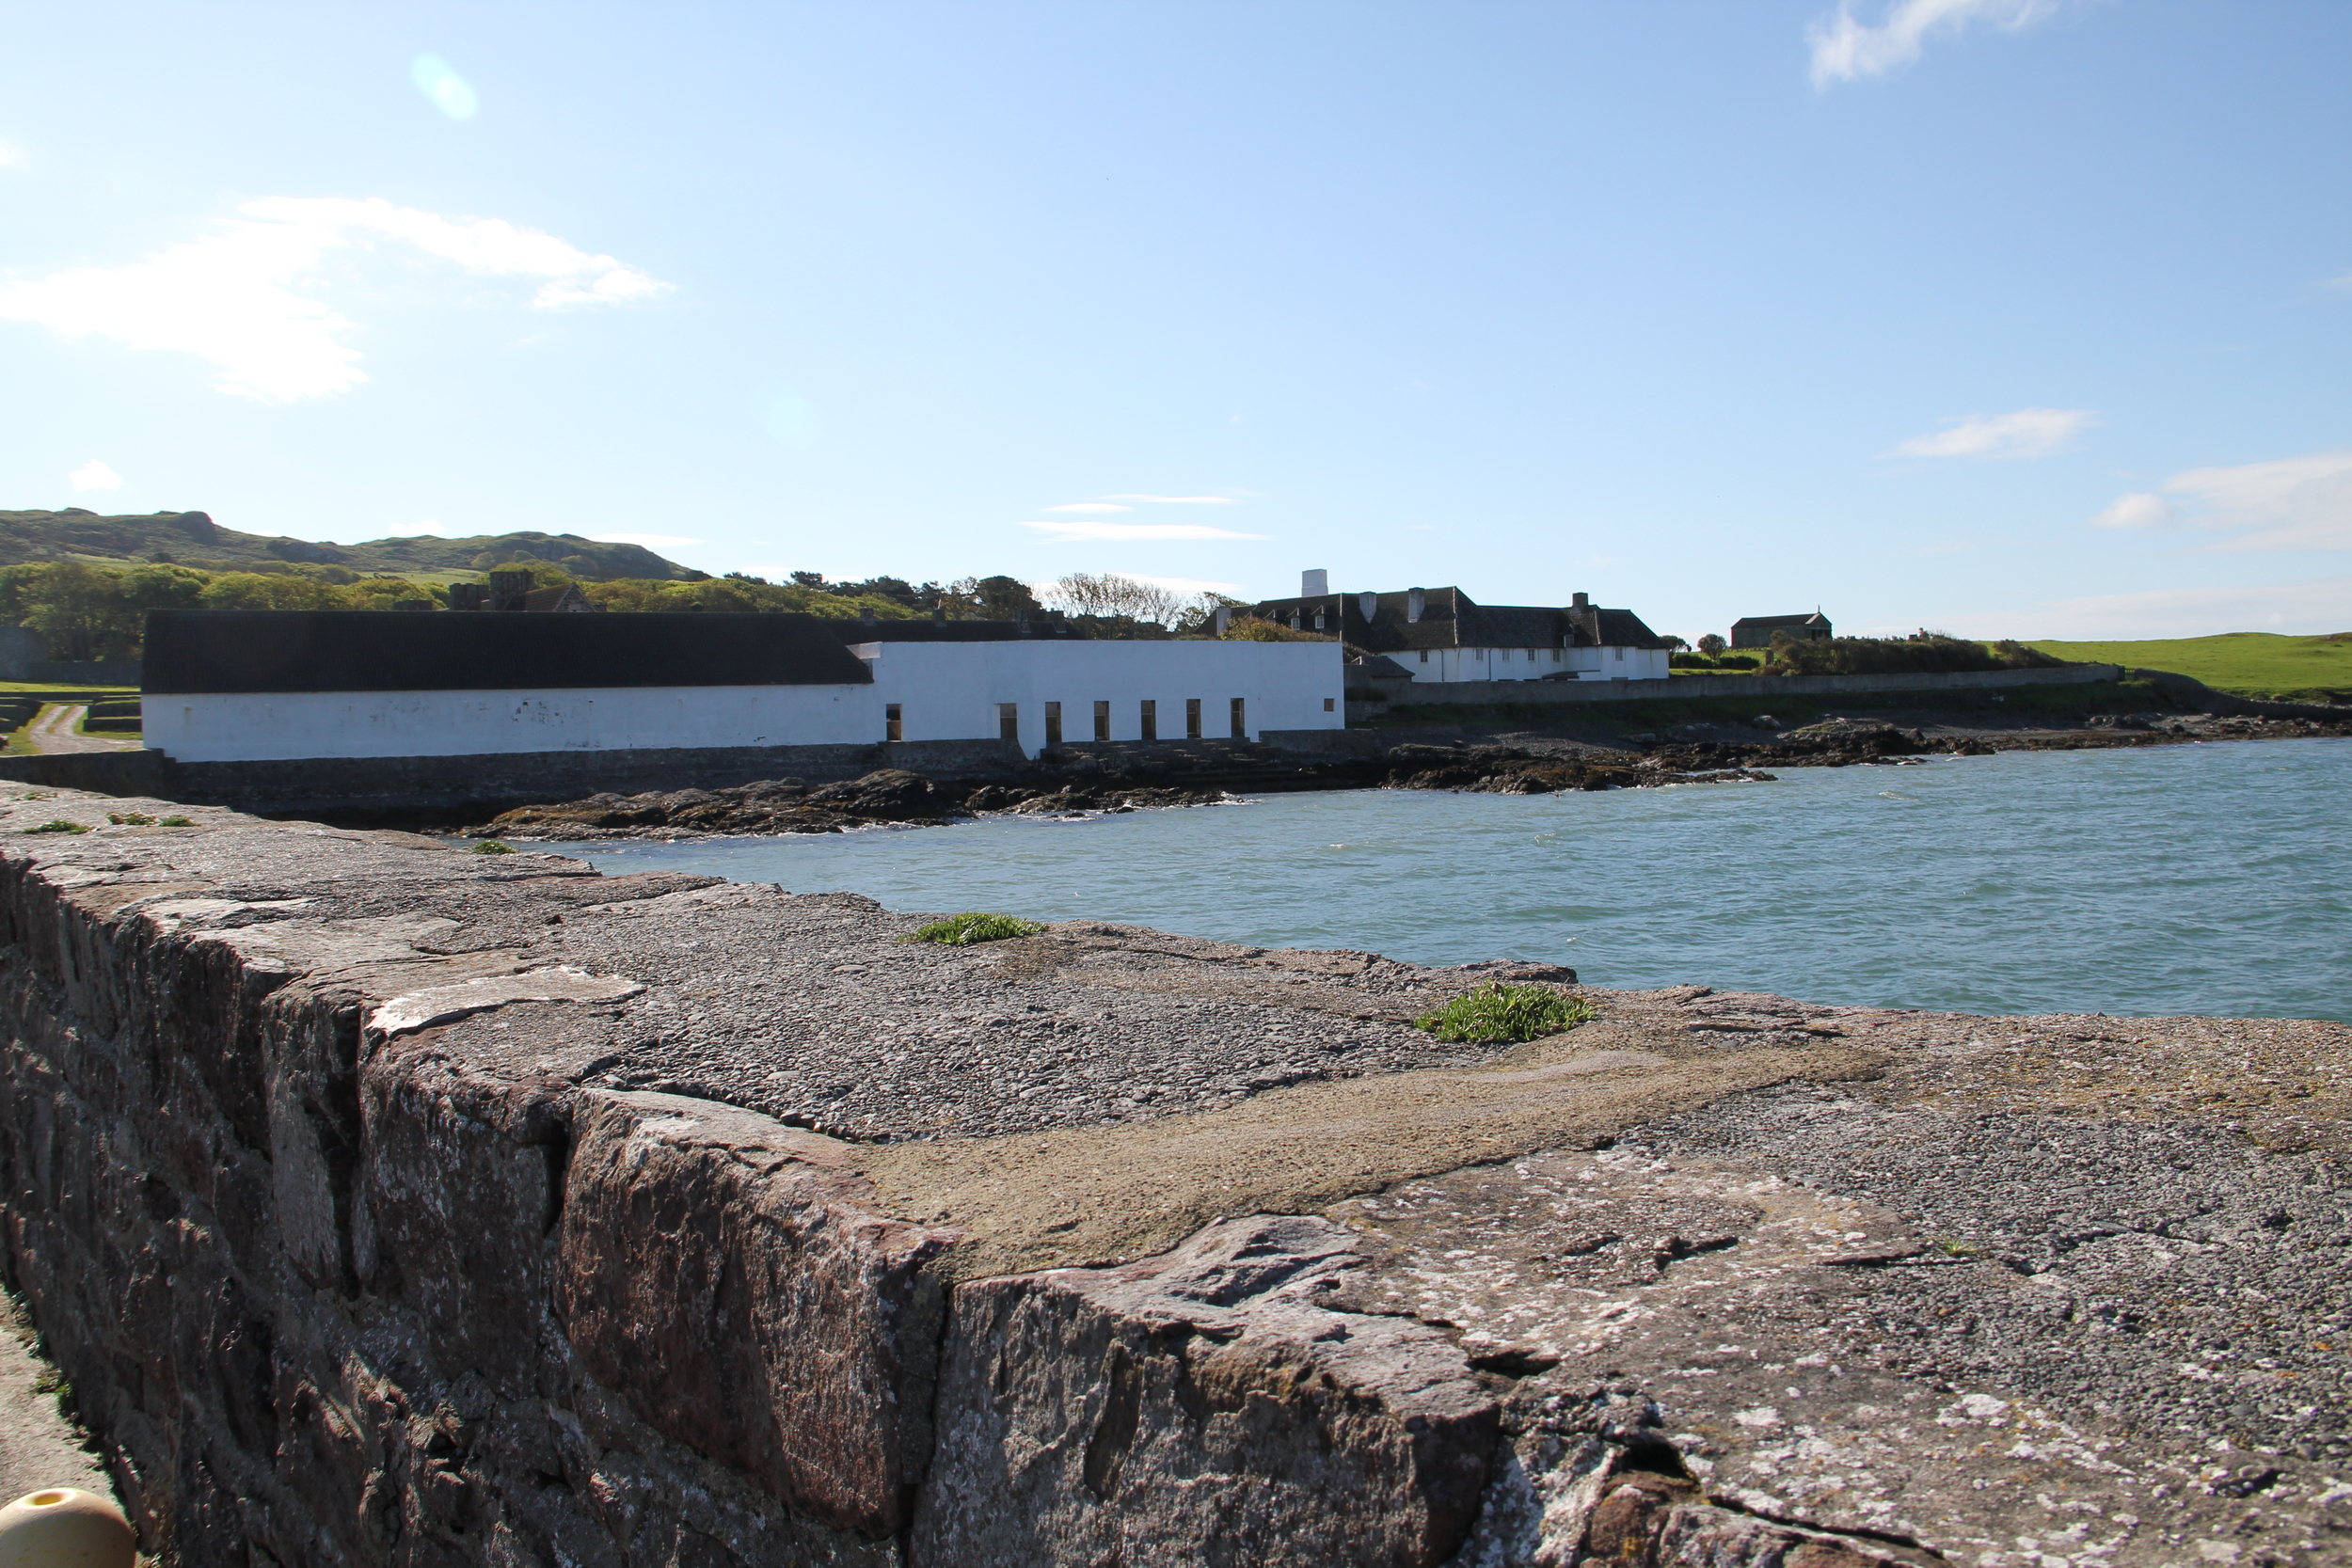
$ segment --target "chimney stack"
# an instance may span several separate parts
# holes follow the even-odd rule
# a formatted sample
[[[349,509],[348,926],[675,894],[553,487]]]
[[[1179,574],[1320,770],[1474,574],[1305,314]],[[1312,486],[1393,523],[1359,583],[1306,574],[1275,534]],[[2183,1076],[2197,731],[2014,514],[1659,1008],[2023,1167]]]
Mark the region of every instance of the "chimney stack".
[[[1367,592],[1359,594],[1359,607],[1360,617],[1368,626],[1375,620],[1378,609],[1378,598],[1376,593]]]
[[[1580,591],[1572,594],[1572,608],[1581,610],[1586,609],[1589,603],[1587,594]]]
[[[1423,617],[1426,604],[1426,594],[1423,589],[1416,587],[1407,591],[1406,618],[1408,624],[1417,623]]]
[[[1218,606],[1214,612],[1214,624],[1215,635],[1221,640],[1227,636],[1230,628],[1232,612],[1231,606]]]
[[[1301,572],[1301,597],[1325,597],[1328,593],[1328,569],[1308,569]]]

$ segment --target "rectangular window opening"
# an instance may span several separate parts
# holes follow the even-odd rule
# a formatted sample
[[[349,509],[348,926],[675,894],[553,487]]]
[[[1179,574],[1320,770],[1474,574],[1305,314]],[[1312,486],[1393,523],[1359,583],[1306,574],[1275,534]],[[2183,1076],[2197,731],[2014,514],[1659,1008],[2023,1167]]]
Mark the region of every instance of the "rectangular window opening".
[[[1236,738],[1247,738],[1246,700],[1240,697],[1231,699],[1230,714],[1231,718],[1231,736]]]
[[[1106,701],[1095,701],[1093,707],[1093,738],[1099,742],[1107,742],[1110,738],[1110,702]]]
[[[902,705],[895,703],[886,705],[885,712],[886,729],[886,740],[892,742],[904,740],[902,714]]]
[[[1155,700],[1145,699],[1140,701],[1139,717],[1140,738],[1147,741],[1157,740]]]
[[[1017,744],[1020,738],[1018,704],[997,704],[1001,738]]]
[[[1186,738],[1197,739],[1202,737],[1202,724],[1201,701],[1196,698],[1186,700]]]
[[[1430,660],[1430,656],[1428,650],[1422,650],[1419,655],[1419,661],[1422,663],[1428,663]]]
[[[1061,706],[1060,702],[1049,702],[1044,705],[1045,744],[1050,747],[1061,745],[1063,738]]]
[[[1327,696],[1323,701],[1323,710],[1327,713],[1335,711],[1335,699]]]

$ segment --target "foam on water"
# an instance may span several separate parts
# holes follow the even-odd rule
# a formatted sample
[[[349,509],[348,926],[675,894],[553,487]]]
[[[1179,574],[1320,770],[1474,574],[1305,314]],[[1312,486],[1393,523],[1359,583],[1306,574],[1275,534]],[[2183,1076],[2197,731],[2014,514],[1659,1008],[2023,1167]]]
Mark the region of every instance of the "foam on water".
[[[1362,791],[1269,797],[1240,807],[1145,812],[1073,822],[1001,818],[949,828],[775,838],[561,846],[613,873],[669,867],[779,883],[796,892],[850,889],[902,911],[997,910],[1041,919],[1100,918],[1248,943],[1359,948],[1431,963],[1509,957],[1569,963],[1598,986],[1645,987],[1692,982],[1833,1002],[1977,1010],[2352,1018],[2352,741],[2296,739],[1938,760],[1920,767],[1788,769],[1776,784],[1724,784],[1538,797]]]

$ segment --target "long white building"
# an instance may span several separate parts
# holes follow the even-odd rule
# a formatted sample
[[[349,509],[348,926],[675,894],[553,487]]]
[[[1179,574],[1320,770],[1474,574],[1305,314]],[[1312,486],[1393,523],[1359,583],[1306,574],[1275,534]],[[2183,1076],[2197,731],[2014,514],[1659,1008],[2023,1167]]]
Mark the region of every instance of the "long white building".
[[[1204,641],[1092,641],[1005,623],[843,622],[801,615],[695,613],[572,616],[483,612],[160,611],[149,619],[143,705],[146,745],[185,762],[445,756],[978,739],[1009,739],[1030,757],[1051,744],[1258,736],[1265,731],[1343,727],[1343,656],[1338,644]]]
[[[1610,680],[1665,679],[1675,641],[1656,634],[1631,610],[1595,606],[1580,592],[1566,607],[1479,605],[1458,587],[1332,594],[1326,569],[1304,571],[1300,596],[1262,602],[1242,611],[1298,630],[1336,637],[1352,648],[1390,659],[1416,682],[1448,683],[1547,679]]]

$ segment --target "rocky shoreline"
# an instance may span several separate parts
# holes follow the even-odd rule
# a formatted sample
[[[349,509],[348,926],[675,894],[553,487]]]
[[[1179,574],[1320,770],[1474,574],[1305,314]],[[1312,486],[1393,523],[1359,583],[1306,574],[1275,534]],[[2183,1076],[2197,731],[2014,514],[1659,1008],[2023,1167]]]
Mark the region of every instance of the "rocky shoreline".
[[[614,793],[520,806],[459,830],[462,836],[555,842],[834,832],[878,826],[935,826],[993,814],[1039,816],[1091,815],[1218,804],[1254,794],[1359,788],[1419,789],[1524,795],[1691,784],[1775,782],[1772,768],[1915,765],[1929,755],[1990,756],[2005,751],[2105,749],[2229,739],[2300,738],[2352,734],[2352,724],[2235,715],[2103,715],[2081,730],[1938,730],[1838,718],[1795,729],[1693,724],[1607,746],[1556,737],[1410,739],[1361,756],[1307,756],[1238,742],[1164,750],[1051,751],[1020,774],[949,780],[895,767],[825,784],[787,777],[721,788]]]

